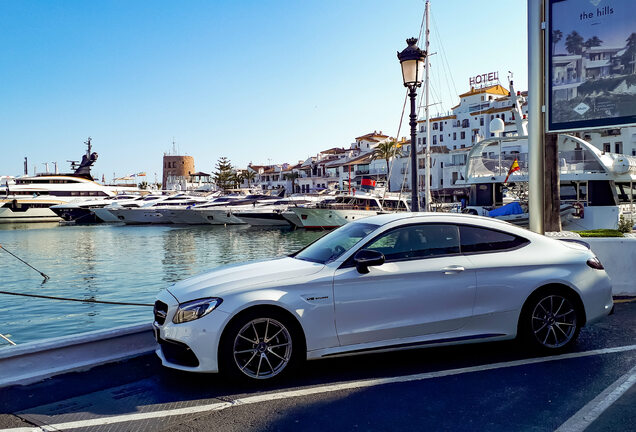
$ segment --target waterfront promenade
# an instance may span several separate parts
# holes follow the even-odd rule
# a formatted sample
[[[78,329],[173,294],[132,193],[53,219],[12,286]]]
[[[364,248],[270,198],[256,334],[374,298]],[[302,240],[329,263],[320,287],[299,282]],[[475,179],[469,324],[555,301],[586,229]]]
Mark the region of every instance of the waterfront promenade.
[[[87,372],[71,373],[31,385],[10,387],[0,392],[0,427],[11,430],[150,431],[222,431],[301,430],[305,431],[348,430],[384,431],[389,430],[492,430],[571,431],[629,430],[636,419],[636,301],[618,301],[615,314],[582,330],[578,343],[568,354],[550,357],[534,357],[512,342],[470,345],[333,359],[307,363],[300,374],[277,384],[243,386],[226,380],[223,376],[190,374],[163,369],[155,356],[148,355],[121,363],[101,366]]]

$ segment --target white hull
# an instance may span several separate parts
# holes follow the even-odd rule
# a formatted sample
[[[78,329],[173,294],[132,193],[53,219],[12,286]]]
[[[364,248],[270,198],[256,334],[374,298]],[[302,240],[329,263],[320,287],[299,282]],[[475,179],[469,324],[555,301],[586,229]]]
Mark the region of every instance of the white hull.
[[[111,209],[110,212],[121,222],[128,224],[162,224],[171,223],[168,219],[163,217],[163,215],[156,210],[140,208],[122,208],[118,209]]]
[[[204,223],[216,225],[237,224],[247,224],[243,220],[233,215],[229,209],[226,208],[222,209],[194,209],[195,212],[197,212],[204,222]]]
[[[361,219],[379,214],[380,212],[376,210],[361,210],[357,209],[345,210],[321,208],[312,208],[292,207],[289,210],[295,213],[303,228],[313,229],[330,228],[338,227],[344,225],[349,222]]]
[[[30,208],[25,211],[16,212],[9,208],[0,208],[0,223],[21,223],[44,222],[57,222],[63,220],[51,210],[47,208]]]
[[[161,213],[163,217],[167,221],[174,224],[187,224],[189,225],[204,224],[208,223],[193,209],[189,209],[182,208],[178,209],[161,209],[156,211]]]

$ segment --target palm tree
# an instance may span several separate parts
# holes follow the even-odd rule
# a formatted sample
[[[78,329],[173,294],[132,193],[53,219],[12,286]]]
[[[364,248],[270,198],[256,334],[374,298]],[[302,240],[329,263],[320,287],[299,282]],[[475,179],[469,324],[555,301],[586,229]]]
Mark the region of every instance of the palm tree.
[[[563,35],[563,33],[559,30],[554,30],[552,33],[552,38],[553,48],[552,53],[554,56],[556,49],[556,44],[562,39]]]
[[[250,181],[253,181],[256,177],[256,173],[254,172],[249,169],[245,171],[243,175],[244,179],[247,180],[247,186],[249,189],[250,185]]]
[[[240,186],[242,182],[245,178],[244,174],[241,172],[237,172],[233,175],[232,179],[235,184],[236,189],[237,188],[240,188]]]
[[[287,173],[283,176],[288,180],[291,180],[291,192],[292,194],[295,193],[295,178],[296,180],[299,176],[298,172],[290,172],[292,173]]]
[[[567,53],[574,54],[582,54],[582,50],[584,41],[583,37],[576,32],[577,31],[572,31],[566,38],[566,42],[565,42]]]
[[[624,53],[620,58],[621,63],[624,65],[626,73],[632,73],[636,72],[636,33],[632,33],[626,40],[626,49]]]
[[[391,190],[390,185],[389,169],[389,165],[390,159],[394,157],[399,157],[403,155],[400,149],[400,145],[394,141],[386,141],[380,143],[374,150],[371,156],[372,160],[380,159],[384,159],[386,163],[387,171],[387,180],[389,192]]]
[[[588,39],[583,45],[586,48],[596,47],[602,45],[603,41],[598,38],[597,36],[593,36],[593,37]]]

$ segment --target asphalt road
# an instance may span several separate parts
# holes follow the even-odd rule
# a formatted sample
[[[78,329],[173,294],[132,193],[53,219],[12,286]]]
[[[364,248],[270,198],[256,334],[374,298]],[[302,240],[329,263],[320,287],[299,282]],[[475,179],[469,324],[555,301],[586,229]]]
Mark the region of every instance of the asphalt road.
[[[582,330],[578,343],[568,354],[554,357],[536,357],[514,342],[506,342],[426,349],[307,362],[299,374],[276,384],[258,385],[237,385],[221,376],[183,373],[162,368],[155,356],[147,356],[78,373],[71,373],[29,386],[18,386],[0,390],[0,428],[22,428],[28,430],[145,431],[251,431],[272,430],[333,431],[441,430],[458,431],[520,430],[537,431],[573,431],[632,430],[636,417],[636,302],[616,304],[616,314]]]

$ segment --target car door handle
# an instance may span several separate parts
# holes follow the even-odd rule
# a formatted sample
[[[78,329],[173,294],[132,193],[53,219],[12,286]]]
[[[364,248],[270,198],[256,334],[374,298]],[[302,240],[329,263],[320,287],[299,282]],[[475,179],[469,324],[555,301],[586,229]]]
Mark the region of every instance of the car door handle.
[[[461,272],[465,270],[466,269],[462,266],[449,266],[441,269],[446,274],[452,274]]]

